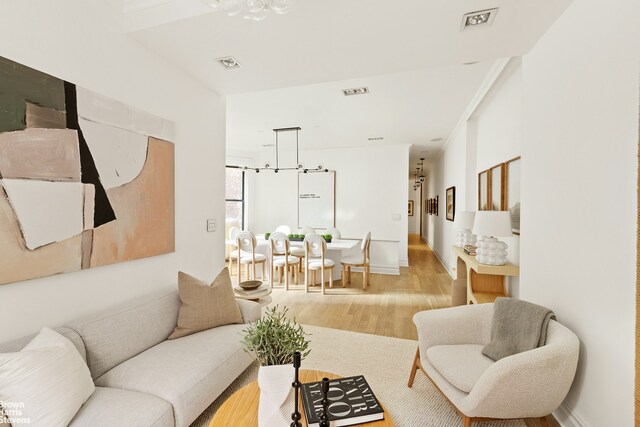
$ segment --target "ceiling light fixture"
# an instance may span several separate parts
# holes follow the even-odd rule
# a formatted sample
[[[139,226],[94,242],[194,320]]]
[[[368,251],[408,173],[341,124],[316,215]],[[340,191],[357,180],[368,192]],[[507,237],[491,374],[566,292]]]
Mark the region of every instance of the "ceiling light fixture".
[[[243,18],[257,21],[262,21],[267,17],[270,11],[280,14],[284,14],[288,12],[290,8],[290,0],[204,0],[202,1],[216,11],[220,10],[225,12],[230,16],[235,16],[243,12]]]
[[[422,182],[423,184],[426,179],[426,175],[423,168],[425,158],[423,157],[424,158],[420,158],[420,163],[419,161],[418,166],[417,181],[421,184]]]
[[[439,137],[435,138],[430,139],[430,142],[439,142],[443,141],[443,138]]]
[[[302,127],[292,127],[288,128],[277,128],[272,130],[275,132],[275,144],[265,144],[263,147],[275,145],[276,149],[275,156],[275,167],[272,167],[271,164],[267,163],[261,168],[241,167],[245,170],[252,170],[258,173],[263,170],[271,170],[277,173],[280,171],[287,171],[292,170],[305,173],[324,172],[329,172],[329,169],[326,168],[321,164],[314,168],[307,168],[300,162],[299,149],[299,132]],[[279,134],[283,132],[296,132],[296,167],[280,167],[279,162]]]
[[[471,27],[473,27],[484,24],[491,25],[499,8],[490,9],[472,12],[465,14],[463,18],[461,30]]]
[[[342,91],[345,96],[349,96],[366,94],[370,93],[368,87],[358,87],[360,88],[343,89]]]
[[[229,70],[233,70],[242,68],[242,65],[234,58],[230,56],[226,57],[216,59],[225,69]]]

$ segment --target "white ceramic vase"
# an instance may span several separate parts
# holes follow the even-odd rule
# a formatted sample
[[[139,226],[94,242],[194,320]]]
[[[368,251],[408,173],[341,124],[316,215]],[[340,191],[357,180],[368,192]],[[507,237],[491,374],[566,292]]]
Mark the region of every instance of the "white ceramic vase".
[[[258,417],[258,423],[259,427],[289,427],[292,421],[291,417],[294,411],[294,393],[292,385],[296,373],[292,364],[284,365],[260,366],[258,376],[258,383],[260,390],[260,395]]]
[[[492,237],[481,237],[479,236],[477,240],[477,254],[476,258],[479,263],[491,265],[503,265],[507,263],[507,244]]]

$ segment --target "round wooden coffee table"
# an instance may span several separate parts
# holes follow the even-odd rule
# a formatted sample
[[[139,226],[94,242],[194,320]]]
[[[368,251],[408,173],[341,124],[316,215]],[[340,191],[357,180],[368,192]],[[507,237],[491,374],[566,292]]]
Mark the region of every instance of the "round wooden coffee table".
[[[231,397],[224,402],[215,414],[210,423],[209,427],[221,427],[236,426],[249,427],[258,426],[258,406],[260,393],[257,380],[255,380],[234,393]],[[300,370],[299,374],[301,383],[320,381],[325,377],[332,379],[340,378],[340,376],[332,373],[314,370]],[[385,411],[385,419],[369,423],[361,424],[361,426],[380,427],[391,427],[395,426],[383,404]],[[299,410],[302,415],[301,424],[306,427],[306,421],[301,404]]]

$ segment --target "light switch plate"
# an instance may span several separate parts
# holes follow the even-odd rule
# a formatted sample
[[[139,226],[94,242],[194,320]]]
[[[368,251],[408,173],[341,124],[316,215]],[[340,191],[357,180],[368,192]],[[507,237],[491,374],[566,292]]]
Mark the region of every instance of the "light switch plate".
[[[400,221],[401,219],[401,214],[393,214],[392,216],[392,220],[395,221]]]
[[[208,219],[207,222],[207,232],[215,232],[216,230],[216,220],[214,219]]]

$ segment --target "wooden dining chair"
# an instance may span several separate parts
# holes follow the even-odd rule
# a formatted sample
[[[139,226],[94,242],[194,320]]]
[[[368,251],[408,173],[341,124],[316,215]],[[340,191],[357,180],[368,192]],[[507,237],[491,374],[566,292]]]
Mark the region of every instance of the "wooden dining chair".
[[[248,231],[241,231],[237,236],[236,240],[239,252],[237,260],[237,265],[238,269],[237,273],[238,279],[238,284],[242,282],[242,265],[246,265],[246,270],[247,280],[251,279],[256,280],[256,265],[261,264],[261,279],[264,280],[265,267],[266,261],[266,256],[255,251],[257,245],[257,241],[255,235]],[[251,275],[250,272],[250,266],[251,268]]]
[[[289,226],[285,225],[281,225],[276,228],[275,232],[281,232],[288,236],[290,233],[291,235],[291,229]]]
[[[271,288],[274,288],[273,279],[276,269],[279,273],[279,283],[281,286],[283,275],[285,279],[285,289],[289,290],[289,277],[292,273],[294,277],[294,283],[298,285],[300,258],[290,255],[289,256],[290,244],[289,238],[282,232],[274,232],[269,236],[271,250],[270,253],[270,265],[271,263],[269,278]]]
[[[341,234],[340,232],[336,227],[327,229],[327,234],[330,234],[332,237],[332,239],[341,239]]]
[[[370,281],[370,269],[371,265],[370,258],[370,253],[371,233],[367,232],[361,243],[361,255],[357,255],[341,259],[342,270],[341,272],[342,286],[344,287],[351,282],[351,267],[361,267],[363,274],[363,289],[365,291]]]
[[[233,273],[233,268],[234,262],[237,262],[240,252],[236,244],[229,253],[229,273],[232,277]],[[234,226],[229,229],[229,240],[237,243],[237,237],[240,232],[239,228]]]
[[[306,254],[305,267],[305,288],[306,292],[309,292],[309,272],[311,271],[312,275],[311,282],[314,287],[317,279],[316,272],[321,271],[321,290],[324,295],[325,293],[325,271],[329,271],[329,287],[333,288],[333,279],[332,275],[335,264],[333,260],[325,258],[326,248],[326,242],[321,235],[313,233],[305,236],[304,245]]]

